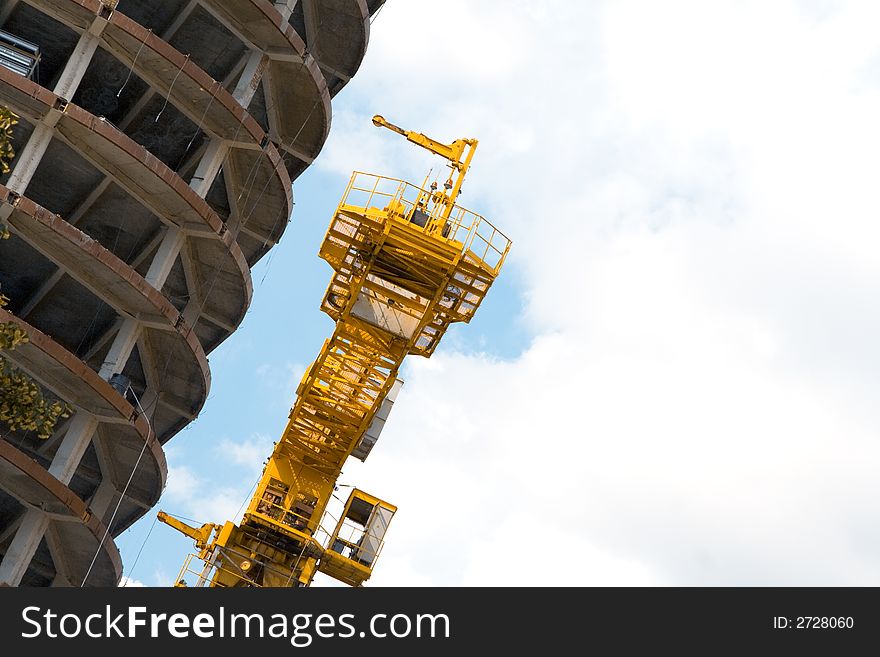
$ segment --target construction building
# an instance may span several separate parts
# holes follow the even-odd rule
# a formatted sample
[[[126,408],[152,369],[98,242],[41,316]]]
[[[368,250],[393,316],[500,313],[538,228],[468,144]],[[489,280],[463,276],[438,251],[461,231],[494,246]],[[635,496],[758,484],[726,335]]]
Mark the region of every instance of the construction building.
[[[0,104],[19,114],[11,172],[0,178],[0,220],[13,235],[0,243],[0,291],[11,300],[0,320],[16,322],[28,332],[31,341],[3,355],[38,381],[46,394],[67,401],[76,411],[46,440],[0,427],[0,585],[116,585],[123,566],[114,539],[156,504],[164,487],[167,469],[162,445],[197,417],[211,387],[207,355],[234,331],[245,315],[252,295],[250,268],[278,242],[293,212],[292,183],[318,155],[331,127],[331,100],[358,70],[368,43],[370,23],[384,0],[100,0],[0,0]]]

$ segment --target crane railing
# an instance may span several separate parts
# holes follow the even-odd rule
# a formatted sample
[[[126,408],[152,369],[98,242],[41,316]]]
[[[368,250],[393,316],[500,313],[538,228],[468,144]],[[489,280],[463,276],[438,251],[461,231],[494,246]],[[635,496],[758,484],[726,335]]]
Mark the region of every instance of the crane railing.
[[[354,172],[349,182],[339,206],[339,211],[344,211],[346,206],[368,209],[373,208],[379,210],[396,209],[401,219],[418,224],[426,229],[430,221],[439,221],[445,206],[439,202],[445,192],[423,188],[403,180],[362,172]],[[461,252],[470,258],[482,263],[494,274],[498,273],[510,249],[511,241],[508,237],[484,217],[455,204],[441,232],[441,236],[447,240],[462,243]]]
[[[315,534],[315,539],[326,549],[337,553],[347,558],[372,568],[378,560],[385,545],[384,535],[380,535],[347,518],[343,519],[335,540],[332,540],[332,532],[327,530],[324,526],[337,527],[338,518],[326,510],[322,522]],[[371,543],[378,546],[373,555],[369,561],[361,561],[361,555],[364,538],[369,538]]]

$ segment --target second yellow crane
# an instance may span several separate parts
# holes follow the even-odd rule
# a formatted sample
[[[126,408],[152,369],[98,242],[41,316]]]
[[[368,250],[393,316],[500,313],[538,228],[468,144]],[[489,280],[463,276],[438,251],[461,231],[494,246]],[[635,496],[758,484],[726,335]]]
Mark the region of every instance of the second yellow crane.
[[[420,133],[403,130],[377,115],[373,122],[446,159],[451,173],[442,186],[427,181],[420,187],[401,180],[359,172],[353,174],[320,248],[320,254],[335,270],[321,307],[336,323],[335,330],[300,383],[288,423],[267,464],[241,523],[206,524],[196,529],[161,511],[158,518],[195,540],[198,552],[187,558],[177,583],[182,586],[188,572],[196,575],[196,586],[309,586],[318,571],[352,586],[360,586],[370,577],[396,506],[353,488],[339,519],[330,517],[327,508],[343,465],[349,455],[364,461],[377,440],[400,386],[398,371],[406,354],[430,356],[451,323],[470,321],[499,272],[511,245],[508,238],[482,217],[455,204],[478,143],[476,139],[461,139],[446,145]]]

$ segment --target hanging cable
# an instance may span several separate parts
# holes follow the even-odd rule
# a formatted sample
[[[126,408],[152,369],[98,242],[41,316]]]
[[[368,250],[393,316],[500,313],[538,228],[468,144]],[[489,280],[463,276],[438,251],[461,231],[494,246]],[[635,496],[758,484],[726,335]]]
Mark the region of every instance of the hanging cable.
[[[190,58],[190,54],[187,54],[180,68],[175,76],[169,89],[166,95],[164,103],[162,107],[154,119],[154,123],[157,123],[160,117],[164,111],[168,104],[170,96],[173,90],[173,88],[179,76],[188,62]]]
[[[245,498],[242,502],[237,511],[233,519],[237,518],[242,511],[244,507],[251,498],[262,476],[259,476],[249,490]]]
[[[158,515],[155,515],[153,521],[147,534],[143,542],[138,551],[135,559],[129,571],[128,577],[129,581],[132,579],[133,574],[138,562],[142,552],[156,524],[158,519]]]
[[[321,99],[320,95],[314,102],[309,112],[296,133],[286,144],[282,143],[281,148],[284,152],[281,156],[283,164],[285,158],[291,154],[288,149],[292,149],[294,145],[307,125]],[[242,220],[242,225],[246,225],[266,191],[272,179],[271,176],[269,176],[260,194]],[[277,217],[273,226],[270,235],[277,229],[280,217]],[[248,196],[245,200],[244,205],[246,206],[250,193],[249,189]],[[267,244],[269,240],[265,240],[263,246]]]
[[[185,521],[189,522],[194,523],[200,526],[207,523],[200,520],[169,512],[164,512],[169,516]]]
[[[128,82],[133,72],[133,70],[144,46],[147,40],[152,33],[152,28],[149,28],[133,60],[126,78],[116,95],[118,99]]]
[[[101,539],[80,586],[80,588],[84,587],[107,537],[123,500],[133,480],[135,474],[138,468],[151,436],[155,436],[152,425],[149,421],[139,399],[130,385],[126,392],[130,392],[135,399],[137,405],[147,422],[149,431],[127,481],[123,489],[120,494],[119,499],[109,520],[106,524],[105,531]]]
[[[214,91],[199,121],[195,130],[177,164],[174,170],[178,171],[184,162],[184,159],[199,133],[203,131],[203,124],[208,112],[214,101],[218,92],[221,87],[217,82]]]

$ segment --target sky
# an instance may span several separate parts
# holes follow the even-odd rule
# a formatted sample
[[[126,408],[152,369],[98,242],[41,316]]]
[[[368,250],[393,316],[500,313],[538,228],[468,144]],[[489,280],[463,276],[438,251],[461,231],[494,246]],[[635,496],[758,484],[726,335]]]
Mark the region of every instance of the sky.
[[[316,252],[351,170],[363,170],[418,181],[443,162],[369,123],[373,113],[443,141],[473,136],[481,140],[460,203],[492,220],[514,240],[510,257],[473,323],[452,328],[431,360],[408,358],[402,374],[406,382],[380,440],[366,463],[348,463],[339,483],[357,486],[399,506],[369,586],[633,586],[880,586],[877,376],[880,356],[878,152],[880,148],[880,53],[877,3],[811,0],[685,2],[472,0],[389,0],[373,23],[370,46],[361,70],[334,102],[333,128],[321,156],[295,184],[296,209],[283,241],[254,269],[255,299],[241,328],[211,355],[212,393],[200,418],[168,444],[169,478],[159,508],[202,522],[238,517],[293,403],[295,385],[333,327],[318,308],[331,272]],[[154,520],[154,510],[119,538],[127,581],[149,585],[171,584],[192,543]]]

